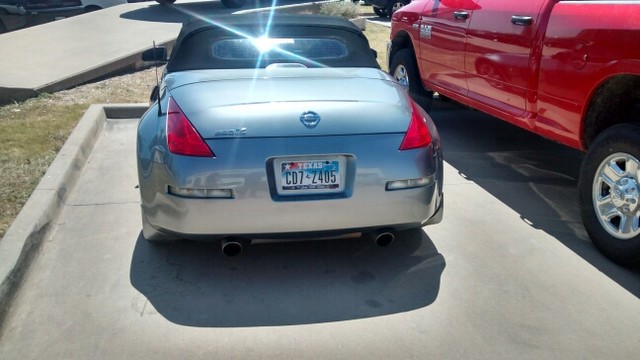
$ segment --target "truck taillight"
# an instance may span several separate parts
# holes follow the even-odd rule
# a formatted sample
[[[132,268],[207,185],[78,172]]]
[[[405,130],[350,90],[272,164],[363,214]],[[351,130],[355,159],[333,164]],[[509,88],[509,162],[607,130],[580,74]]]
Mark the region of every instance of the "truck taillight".
[[[408,150],[427,146],[432,142],[431,134],[426,122],[427,122],[426,118],[423,116],[423,112],[413,100],[411,100],[412,112],[410,124],[408,129],[400,146],[400,150]]]
[[[201,157],[214,157],[213,153],[196,130],[172,97],[170,97],[168,103],[166,126],[168,147],[170,152],[175,154],[188,156]]]

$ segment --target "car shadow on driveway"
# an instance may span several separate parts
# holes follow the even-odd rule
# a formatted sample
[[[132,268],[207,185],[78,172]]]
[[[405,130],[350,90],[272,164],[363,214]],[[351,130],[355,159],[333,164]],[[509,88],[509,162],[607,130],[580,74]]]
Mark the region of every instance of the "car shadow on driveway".
[[[473,182],[519,214],[523,222],[552,236],[635,296],[640,298],[640,269],[623,268],[604,257],[591,242],[582,224],[578,202],[578,182],[580,165],[583,157],[582,153],[546,139],[478,111],[470,110],[454,102],[435,99],[430,114],[437,126],[443,143],[445,161],[457,169],[461,176]],[[448,212],[456,211],[449,207]]]
[[[372,317],[408,311],[424,307],[434,302],[439,292],[440,280],[446,262],[433,243],[422,230],[402,234],[390,245],[382,249],[366,239],[327,240],[288,242],[265,242],[252,245],[238,257],[229,258],[222,254],[219,241],[209,242],[196,242],[184,241],[162,245],[150,244],[140,235],[137,240],[132,259],[130,274],[131,284],[148,299],[157,312],[173,323],[198,327],[246,327],[322,323]]]

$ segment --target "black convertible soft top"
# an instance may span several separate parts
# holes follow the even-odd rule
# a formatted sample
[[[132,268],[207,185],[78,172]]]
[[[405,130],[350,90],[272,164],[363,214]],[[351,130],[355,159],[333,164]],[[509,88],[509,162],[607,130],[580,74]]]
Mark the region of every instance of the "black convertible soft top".
[[[273,15],[257,13],[239,15],[221,16],[195,20],[185,23],[182,28],[174,47],[167,68],[167,72],[207,69],[263,68],[273,63],[301,63],[308,67],[365,67],[380,68],[371,49],[367,39],[359,28],[345,18],[316,15]],[[275,39],[266,50],[254,44],[264,37]]]

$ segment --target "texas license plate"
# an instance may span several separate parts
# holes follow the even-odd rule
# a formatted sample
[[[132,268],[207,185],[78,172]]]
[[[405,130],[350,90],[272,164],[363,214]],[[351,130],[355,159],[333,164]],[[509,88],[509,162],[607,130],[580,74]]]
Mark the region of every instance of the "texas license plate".
[[[280,179],[279,184],[279,191],[281,194],[292,193],[313,193],[334,192],[341,191],[342,187],[341,161],[338,159],[319,159],[317,160],[284,160],[279,163],[279,175]]]

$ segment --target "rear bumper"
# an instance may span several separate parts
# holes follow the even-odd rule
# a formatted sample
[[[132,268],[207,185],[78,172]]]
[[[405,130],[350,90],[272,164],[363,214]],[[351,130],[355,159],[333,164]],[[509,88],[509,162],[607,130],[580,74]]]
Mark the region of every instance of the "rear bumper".
[[[148,223],[159,232],[181,238],[220,238],[234,235],[250,238],[263,237],[267,238],[282,237],[295,234],[309,237],[373,231],[382,228],[388,228],[398,231],[439,222],[442,218],[442,194],[438,192],[440,184],[435,183],[426,187],[393,191],[375,195],[373,191],[359,191],[361,196],[355,194],[350,198],[314,201],[276,202],[269,200],[259,201],[236,199],[189,199],[167,194],[157,194],[155,201],[147,206],[142,205],[142,212]]]
[[[444,214],[444,194],[441,194],[441,195],[438,200],[439,200],[439,205],[434,215],[422,225],[425,226],[430,225],[434,225],[439,223],[443,220]]]
[[[396,231],[437,223],[442,217],[442,151],[432,146],[404,151],[396,150],[404,134],[377,134],[373,135],[287,138],[287,142],[279,138],[244,139],[242,147],[237,140],[218,140],[209,146],[214,147],[217,158],[196,158],[173,155],[163,159],[161,154],[143,151],[147,149],[144,138],[139,139],[138,172],[142,211],[146,224],[161,233],[180,238],[196,239],[205,238],[211,239],[233,236],[251,238],[310,237],[372,231],[385,227]],[[346,168],[340,171],[344,176],[344,192],[337,194],[279,195],[274,181],[277,164],[271,159],[286,159],[299,156],[300,148],[308,153],[301,158],[314,159],[323,156],[346,156]],[[179,192],[177,188],[192,189],[204,189],[207,191]],[[336,152],[326,153],[328,148]]]

